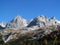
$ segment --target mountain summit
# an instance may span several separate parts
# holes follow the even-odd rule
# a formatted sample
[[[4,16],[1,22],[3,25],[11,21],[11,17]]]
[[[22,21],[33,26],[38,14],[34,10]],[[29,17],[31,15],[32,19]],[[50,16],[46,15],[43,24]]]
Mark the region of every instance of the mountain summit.
[[[59,23],[55,17],[50,18],[50,19],[43,15],[39,16],[38,16],[33,19],[27,27],[38,26],[39,27],[50,26],[54,25],[58,25],[58,23]]]
[[[12,20],[8,23],[7,23],[6,27],[11,28],[19,29],[23,27],[27,26],[27,21],[25,19],[18,15],[19,16],[17,16]]]

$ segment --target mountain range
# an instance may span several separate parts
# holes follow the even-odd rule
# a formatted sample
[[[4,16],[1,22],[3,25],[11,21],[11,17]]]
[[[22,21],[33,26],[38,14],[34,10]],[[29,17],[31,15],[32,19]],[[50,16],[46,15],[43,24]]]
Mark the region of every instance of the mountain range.
[[[18,39],[20,37],[28,36],[29,38],[29,40],[36,39],[36,35],[35,37],[36,34],[38,38],[40,38],[44,37],[44,36],[49,34],[54,31],[58,30],[60,26],[60,21],[58,21],[55,17],[47,18],[46,16],[42,15],[36,17],[29,22],[25,19],[18,15],[19,16],[17,16],[11,20],[11,21],[6,24],[2,23],[0,25],[0,34],[2,35],[2,39],[4,43],[6,43],[13,39]],[[1,42],[1,41],[0,40],[0,42]]]

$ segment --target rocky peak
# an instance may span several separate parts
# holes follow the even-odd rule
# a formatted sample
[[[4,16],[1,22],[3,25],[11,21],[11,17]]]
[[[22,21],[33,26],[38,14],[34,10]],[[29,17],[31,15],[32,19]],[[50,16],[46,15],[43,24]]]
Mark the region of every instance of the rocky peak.
[[[48,26],[57,25],[58,24],[55,17],[50,18],[50,19],[43,15],[39,16],[33,19],[28,26],[28,27],[37,26],[41,27]]]
[[[56,19],[54,16],[49,19],[52,19],[56,20]]]
[[[18,15],[12,20],[11,21],[11,22],[15,22],[16,20],[16,22],[22,19],[22,17]]]
[[[27,26],[27,21],[25,19],[18,15],[19,16],[17,16],[5,26],[9,27],[7,28],[17,28],[17,29]]]
[[[38,16],[34,18],[28,26],[28,27],[36,25],[34,26],[38,25],[42,25],[41,26],[45,25],[46,21],[48,21],[48,18],[46,16],[42,15],[40,16]]]

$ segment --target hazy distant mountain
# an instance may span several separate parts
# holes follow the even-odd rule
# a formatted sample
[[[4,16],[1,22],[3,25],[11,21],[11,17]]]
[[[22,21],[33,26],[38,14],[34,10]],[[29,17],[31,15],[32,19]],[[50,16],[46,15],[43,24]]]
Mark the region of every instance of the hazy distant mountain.
[[[27,25],[27,21],[25,19],[18,15],[19,16],[17,16],[11,21],[7,23],[6,27],[10,28],[14,28],[19,29],[23,27],[26,27]]]

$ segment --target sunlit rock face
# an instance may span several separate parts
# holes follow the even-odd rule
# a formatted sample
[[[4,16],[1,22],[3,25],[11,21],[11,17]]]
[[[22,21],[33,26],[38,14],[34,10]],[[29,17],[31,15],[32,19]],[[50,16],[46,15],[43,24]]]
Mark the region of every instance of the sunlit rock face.
[[[8,23],[7,23],[6,27],[11,28],[19,29],[23,27],[26,27],[27,25],[27,21],[25,19],[18,15],[19,16],[16,16],[13,20]]]

